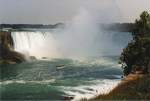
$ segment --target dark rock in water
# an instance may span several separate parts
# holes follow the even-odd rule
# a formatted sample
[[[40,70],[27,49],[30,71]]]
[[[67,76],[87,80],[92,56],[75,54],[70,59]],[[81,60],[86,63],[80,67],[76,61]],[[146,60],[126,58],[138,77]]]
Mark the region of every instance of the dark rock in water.
[[[5,63],[20,63],[24,61],[25,61],[24,55],[15,51],[14,50],[14,43],[10,32],[1,31],[0,34],[0,61],[3,61]]]
[[[95,90],[91,88],[86,88],[86,90],[93,91]]]
[[[64,65],[57,65],[56,68],[56,70],[60,70],[64,68],[66,66]]]
[[[42,59],[48,59],[48,57],[42,57]]]
[[[63,65],[58,65],[55,67],[64,67],[66,65],[61,64]]]
[[[74,99],[74,97],[72,96],[64,96],[64,99],[62,100],[66,101],[70,101]]]
[[[30,56],[31,61],[32,60],[36,60],[36,57],[34,56]]]

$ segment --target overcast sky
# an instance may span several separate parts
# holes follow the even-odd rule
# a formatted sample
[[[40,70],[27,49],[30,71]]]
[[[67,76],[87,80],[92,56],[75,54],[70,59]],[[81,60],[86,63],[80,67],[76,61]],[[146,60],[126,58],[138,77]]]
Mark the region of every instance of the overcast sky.
[[[40,23],[47,24],[53,24],[59,22],[65,22],[71,20],[72,17],[76,15],[79,9],[80,8],[85,6],[86,2],[89,2],[88,5],[97,6],[101,6],[101,3],[105,1],[112,3],[114,3],[114,4],[119,11],[120,11],[121,19],[120,21],[124,22],[128,22],[132,21],[136,18],[137,18],[140,13],[144,10],[149,10],[150,12],[150,0],[0,0],[0,23],[25,23],[36,24]],[[111,13],[111,8],[110,11]]]

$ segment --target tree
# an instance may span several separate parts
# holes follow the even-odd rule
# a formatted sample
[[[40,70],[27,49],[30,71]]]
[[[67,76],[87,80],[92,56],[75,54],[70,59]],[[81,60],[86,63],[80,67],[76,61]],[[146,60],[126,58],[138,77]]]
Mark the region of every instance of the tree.
[[[133,35],[132,33],[133,37],[133,38],[138,39],[136,38],[145,37],[145,34],[147,36],[148,35],[149,37],[150,33],[150,16],[148,12],[145,11],[141,13],[143,14],[140,15],[140,19],[138,20],[137,18],[134,25],[135,25],[135,29],[133,31]]]
[[[150,68],[150,14],[149,16],[148,12],[144,11],[140,16],[140,19],[135,21],[134,27],[135,26],[134,30],[132,31],[133,39],[127,46],[123,51],[120,58],[122,66],[124,71],[124,75],[127,75],[131,73],[131,72],[136,70],[137,68],[144,71],[144,73],[147,73],[149,68]]]

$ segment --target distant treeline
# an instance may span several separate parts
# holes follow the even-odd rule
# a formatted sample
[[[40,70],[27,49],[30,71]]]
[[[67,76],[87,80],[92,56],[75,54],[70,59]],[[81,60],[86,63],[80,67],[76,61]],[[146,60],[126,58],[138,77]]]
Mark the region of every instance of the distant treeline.
[[[9,29],[17,29],[20,30],[18,29],[29,28],[36,28],[49,29],[61,27],[62,28],[66,25],[62,23],[56,23],[58,24],[50,25],[36,24],[0,24],[0,29],[8,28]],[[132,32],[132,31],[134,28],[134,24],[132,23],[113,23],[111,24],[99,24],[102,29],[106,30],[115,31],[128,32]]]
[[[106,30],[114,31],[127,32],[132,32],[135,28],[134,24],[132,23],[114,23],[110,24],[102,24],[102,28]]]
[[[63,27],[65,25],[62,23],[56,23],[58,24],[50,25],[36,24],[0,24],[0,29],[7,28],[15,29],[28,28],[45,28],[46,29],[59,27]]]

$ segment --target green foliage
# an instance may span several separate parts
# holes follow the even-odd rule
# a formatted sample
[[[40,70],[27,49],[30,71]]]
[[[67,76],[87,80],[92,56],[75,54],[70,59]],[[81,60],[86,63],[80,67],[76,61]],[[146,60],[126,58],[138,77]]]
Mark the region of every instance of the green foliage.
[[[140,19],[135,21],[135,29],[133,31],[132,36],[133,34],[133,39],[123,51],[120,58],[122,66],[124,71],[124,75],[127,75],[137,68],[137,67],[144,71],[145,73],[148,72],[148,68],[150,68],[149,65],[150,67],[150,14],[149,16],[148,12],[144,11],[140,16]]]
[[[143,12],[142,13],[140,16],[140,18],[138,21],[136,18],[135,25],[135,29],[133,31],[133,37],[136,38],[148,36],[150,36],[150,16],[148,12],[145,11]]]

